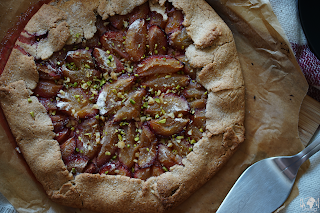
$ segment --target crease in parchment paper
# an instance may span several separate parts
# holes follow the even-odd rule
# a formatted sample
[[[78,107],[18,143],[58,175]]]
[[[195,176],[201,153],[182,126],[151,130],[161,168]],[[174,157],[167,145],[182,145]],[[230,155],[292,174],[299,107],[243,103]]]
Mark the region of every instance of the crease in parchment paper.
[[[245,122],[246,132],[246,139],[237,152],[222,169],[207,183],[182,204],[169,213],[215,212],[240,174],[249,166],[259,160],[269,157],[280,155],[294,155],[304,148],[299,139],[298,131],[299,109],[307,91],[308,85],[295,59],[288,41],[271,7],[270,3],[266,0],[249,0],[240,2],[236,0],[207,0],[225,21],[233,32],[245,81],[246,91],[246,118]],[[0,128],[0,138],[1,142],[0,151],[0,191],[15,207],[20,212],[80,212],[78,210],[56,204],[49,200],[40,186],[28,172],[2,128]],[[14,5],[6,0],[1,2],[2,6],[19,7],[18,3]],[[300,177],[308,167],[308,161],[300,168],[299,175]],[[298,191],[296,187],[287,202],[297,196]],[[16,14],[12,13],[4,20],[14,20]],[[3,20],[0,24],[3,33]],[[90,212],[81,209],[82,213]],[[29,0],[19,0],[26,3]]]

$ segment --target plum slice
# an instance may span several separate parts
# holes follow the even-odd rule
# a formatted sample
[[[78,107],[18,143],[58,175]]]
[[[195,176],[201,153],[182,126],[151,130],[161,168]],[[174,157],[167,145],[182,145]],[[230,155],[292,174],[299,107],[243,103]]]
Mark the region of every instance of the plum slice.
[[[200,84],[194,81],[191,81],[187,88],[185,88],[185,90],[183,92],[184,97],[186,97],[188,99],[192,98],[193,99],[198,99],[204,97],[202,96],[206,96],[206,91],[204,87]]]
[[[170,40],[169,44],[179,50],[183,50],[188,47],[188,46],[192,44],[192,40],[191,39],[188,35],[186,29],[183,27],[180,31],[180,29],[176,31],[171,34],[170,33],[169,40]]]
[[[149,124],[152,129],[156,134],[164,136],[169,136],[180,133],[186,126],[188,124],[189,120],[190,119],[178,118],[174,118],[163,116],[158,119],[156,119],[149,121]]]
[[[130,25],[126,35],[125,44],[126,51],[129,55],[131,60],[136,62],[141,60],[145,55],[146,49],[146,44],[147,40],[146,36],[147,32],[147,27],[144,19],[137,19]]]
[[[150,11],[149,6],[147,1],[146,3],[145,3],[140,6],[135,8],[129,15],[130,19],[129,17],[129,23],[131,24],[137,20],[140,19],[146,19]]]
[[[117,57],[111,54],[109,54],[105,51],[99,48],[94,48],[93,53],[94,58],[97,63],[97,65],[103,72],[107,73],[116,72],[118,73],[125,69],[123,65]]]
[[[129,94],[127,99],[124,103],[124,106],[115,113],[114,120],[116,122],[118,122],[122,120],[137,120],[139,117],[142,104],[143,97],[146,95],[146,90],[142,89],[131,92],[130,94]]]
[[[100,72],[94,69],[86,68],[81,69],[77,70],[73,70],[69,69],[65,64],[64,66],[63,64],[62,69],[63,76],[70,79],[70,82],[74,83],[75,82],[80,83],[84,81],[86,82],[91,81],[96,78],[100,76]]]
[[[157,165],[153,165],[152,168],[152,176],[158,176],[164,173],[164,170],[160,167],[162,166]]]
[[[185,98],[182,97],[171,93],[167,94],[159,97],[157,97],[150,99],[153,101],[149,101],[149,105],[145,110],[145,114],[150,114],[148,115],[154,116],[158,115],[158,116],[166,114],[170,115],[172,117],[176,117],[180,114],[186,114],[189,110],[190,109],[188,103]]]
[[[57,84],[54,82],[56,81],[48,80],[41,79],[38,83],[36,88],[34,89],[34,93],[37,97],[50,98],[51,98],[57,95],[59,91],[63,88],[63,85]]]
[[[95,159],[91,160],[90,160],[84,170],[83,173],[91,173],[93,174],[98,172],[99,170],[99,169],[96,164]]]
[[[192,147],[190,143],[184,138],[180,139],[175,138],[171,140],[172,146],[171,148],[173,149],[172,151],[173,153],[178,155],[182,157],[183,157],[187,156],[188,152],[189,154],[191,150],[192,152]],[[182,136],[177,136],[180,137],[184,137]]]
[[[163,169],[159,166],[157,166],[153,165],[153,166],[145,168],[143,168],[136,170],[133,176],[135,178],[141,179],[142,180],[146,180],[151,177],[154,176],[158,176],[162,174],[163,173],[164,173]]]
[[[129,19],[128,15],[115,15],[110,17],[109,16],[109,20],[112,26],[119,30],[121,30],[125,29],[127,24],[126,25],[126,21],[128,24]]]
[[[70,115],[76,118],[85,118],[90,117],[98,113],[98,110],[93,107],[94,105],[90,102],[89,97],[82,88],[71,88],[67,90],[61,90],[58,96],[61,99],[57,101],[57,106],[59,109],[64,111]]]
[[[54,127],[54,131],[57,132],[62,131],[66,126],[69,122],[70,118],[69,120],[68,116],[61,114],[58,114],[54,115],[50,115],[50,117],[52,121]]]
[[[104,85],[100,92],[100,93],[97,100],[97,104],[100,110],[100,114],[103,115],[114,113],[122,107],[126,97],[127,91],[129,91],[133,85],[134,83],[134,77],[125,77],[123,78],[118,78],[118,80],[111,84],[109,83]]]
[[[194,143],[201,139],[204,131],[205,131],[206,118],[205,115],[205,109],[197,109],[194,114],[195,115],[191,116],[191,120],[187,127],[186,133],[187,135],[185,136],[192,138],[190,139],[194,141],[191,143]]]
[[[150,29],[150,27],[155,25],[160,27],[161,29],[165,29],[166,25],[166,21],[164,20],[162,15],[159,13],[155,11],[152,11],[150,14],[150,18],[148,26]]]
[[[190,108],[195,109],[205,108],[206,106],[207,101],[206,100],[205,98],[200,98],[202,99],[197,99],[190,101],[189,102]]]
[[[134,165],[135,153],[138,152],[138,146],[136,145],[135,136],[136,134],[135,129],[136,129],[134,123],[129,123],[127,127],[126,125],[124,129],[125,135],[125,146],[119,149],[119,161],[129,168],[130,168]]]
[[[189,84],[190,78],[187,76],[174,73],[169,75],[167,74],[161,74],[148,77],[142,82],[142,85],[144,85],[151,88],[155,91],[162,90],[160,91],[165,92],[169,89],[170,90],[177,89],[181,89],[185,87]]]
[[[100,136],[100,131],[98,119],[94,117],[87,119],[82,122],[77,127],[75,132],[77,133],[78,139],[77,147],[76,151],[81,153],[91,159],[95,156],[100,149],[101,145]]]
[[[80,50],[70,51],[67,54],[66,61],[70,64],[66,66],[69,66],[73,68],[71,69],[80,69],[85,67],[89,68],[93,68],[94,66],[94,62],[90,51],[85,49],[78,49]]]
[[[157,154],[157,150],[156,143],[152,143],[151,146],[147,147],[145,147],[139,148],[139,150],[138,165],[142,168],[144,168],[152,165],[155,159]]]
[[[184,19],[184,15],[183,15],[182,11],[173,9],[168,13],[168,17],[167,24],[165,28],[165,33],[169,35],[183,28],[182,24]]]
[[[157,74],[167,73],[168,74],[177,72],[182,69],[184,65],[178,60],[170,56],[162,55],[154,55],[156,56],[151,56],[141,61],[135,69],[135,73],[139,75],[140,76],[147,76]]]
[[[204,108],[206,106],[207,98],[207,93],[204,87],[198,83],[193,81],[191,81],[191,82],[188,86],[183,92],[182,94],[186,97],[192,109]]]
[[[135,171],[133,177],[138,179],[145,180],[146,180],[152,176],[152,172],[151,167],[146,167],[148,168],[142,168]]]
[[[100,174],[113,175],[121,175],[131,177],[131,173],[127,168],[122,165],[115,163],[111,162],[102,166],[99,171]]]
[[[48,112],[57,110],[57,105],[55,104],[57,104],[55,100],[50,98],[44,98],[38,97],[39,102],[45,107]]]
[[[152,131],[148,127],[144,125],[143,127],[142,125],[142,131],[140,136],[139,149],[138,163],[139,167],[143,168],[148,167],[152,165],[156,158],[157,152],[157,139]]]
[[[162,31],[160,27],[156,25],[152,26],[151,26],[148,31],[148,40],[150,55],[165,55],[167,54],[168,44],[166,34]]]
[[[184,74],[189,75],[191,79],[195,80],[197,75],[197,70],[191,67],[191,66],[188,60],[185,55],[180,55],[175,57],[177,58],[177,59],[181,61],[184,65],[184,69],[183,70]]]
[[[93,59],[89,50],[81,49],[80,50],[70,51],[67,54],[66,61],[68,62],[61,67],[64,78],[65,77],[70,79],[70,82],[77,82],[79,83],[83,81],[91,81],[95,78],[99,77],[100,76],[100,72],[94,69],[94,63]]]
[[[96,33],[98,38],[99,38],[103,35],[108,31],[110,30],[110,24],[109,26],[108,21],[111,21],[109,20],[102,20],[102,17],[101,16],[97,16],[96,21],[97,33]],[[99,41],[98,39],[98,41],[97,44]]]
[[[87,165],[89,160],[86,157],[79,154],[75,155],[74,155],[69,159],[66,162],[67,169],[73,173],[82,173]]]
[[[166,146],[162,144],[161,143],[158,147],[158,159],[163,166],[168,170],[169,170],[169,168],[177,164],[180,164],[182,159],[180,156],[173,154],[173,152]]]
[[[59,132],[57,132],[55,138],[53,138],[59,142],[59,144],[61,144],[66,141],[69,137],[71,132],[71,130],[67,128],[65,128]]]
[[[40,79],[53,80],[59,80],[61,77],[61,72],[57,71],[59,70],[54,68],[54,67],[51,63],[47,62],[44,62],[37,64],[37,69],[39,73],[39,77]]]
[[[113,124],[110,121],[106,123],[101,134],[102,134],[102,137],[101,142],[102,146],[97,157],[97,164],[98,166],[102,166],[104,163],[108,162],[111,158],[115,156],[115,151],[116,153],[117,148],[116,144],[118,143],[118,133],[117,135],[118,130],[118,126]]]
[[[76,147],[76,141],[74,137],[71,137],[62,144],[60,146],[61,153],[62,155],[62,159],[65,161],[73,155],[75,151]]]
[[[118,31],[107,31],[100,39],[100,41],[104,49],[108,50],[113,54],[120,57],[121,58],[129,59],[129,55],[128,54],[125,50],[125,44],[124,46],[126,35],[124,32]]]

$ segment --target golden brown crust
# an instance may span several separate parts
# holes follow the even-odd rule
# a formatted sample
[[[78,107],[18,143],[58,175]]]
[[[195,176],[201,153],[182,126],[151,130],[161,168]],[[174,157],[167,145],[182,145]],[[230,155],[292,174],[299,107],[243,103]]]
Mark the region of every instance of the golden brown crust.
[[[200,49],[206,48],[212,46],[219,46],[225,43],[233,40],[232,33],[219,16],[215,12],[207,3],[201,1],[185,0],[172,0],[173,6],[184,11],[185,16],[184,25],[186,27],[189,35],[192,39],[196,47]]]
[[[59,145],[56,140],[53,139],[55,135],[53,131],[53,126],[50,118],[49,118],[45,109],[35,96],[30,97],[29,92],[23,80],[15,82],[4,88],[0,88],[0,93],[1,105],[12,132],[30,168],[49,195],[53,190],[57,190],[65,183],[73,178],[69,173],[61,159],[61,154]]]
[[[96,9],[99,1],[95,0],[90,1],[86,0],[71,0],[66,2],[62,1],[57,5],[58,8],[66,13],[67,17],[66,21],[69,26],[70,36],[66,43],[67,44],[79,43],[86,39],[91,39],[96,31],[95,21],[96,17],[94,12]]]
[[[206,125],[208,131],[212,134],[219,134],[225,132],[227,127],[232,127],[236,125],[243,126],[244,108],[245,108],[244,101],[244,93],[245,91],[243,86],[239,88],[230,90],[224,90],[213,93],[209,93],[207,104],[207,109],[211,109],[206,111],[206,116],[207,120]]]
[[[226,25],[208,4],[203,1],[183,0],[170,0],[175,7],[182,10],[185,16],[184,25],[194,43],[186,49],[186,55],[191,66],[200,70],[197,79],[209,92],[208,96],[206,116],[207,120],[206,129],[201,140],[195,144],[192,152],[182,161],[183,165],[175,165],[167,172],[157,177],[150,178],[146,181],[122,176],[117,176],[93,174],[79,174],[74,177],[68,171],[62,160],[59,144],[54,138],[53,125],[44,108],[35,96],[30,96],[38,81],[38,75],[34,59],[47,59],[56,51],[60,50],[66,44],[78,43],[93,36],[96,30],[95,23],[95,11],[105,19],[115,14],[123,15],[130,12],[137,6],[143,4],[147,0],[96,0],[92,1],[84,0],[72,0],[68,1],[55,1],[48,5],[44,5],[25,27],[24,36],[49,34],[39,45],[29,44],[17,41],[17,45],[24,49],[30,56],[25,55],[17,49],[13,50],[0,80],[0,101],[11,129],[24,156],[31,169],[50,197],[55,201],[64,205],[89,209],[102,212],[132,212],[162,212],[178,205],[213,176],[228,160],[244,140],[244,84],[235,45],[230,31]],[[152,1],[163,6],[165,1]]]
[[[36,65],[32,56],[28,56],[24,54],[19,50],[15,48],[14,48],[11,53],[3,72],[1,75],[0,80],[0,86],[4,87],[9,85],[9,84],[23,79],[28,89],[33,90],[36,86],[38,81],[39,75],[36,68]]]
[[[133,1],[123,0],[113,1],[101,0],[97,11],[102,18],[104,20],[108,18],[110,16],[112,16],[116,14],[124,15],[129,13],[130,12],[137,6],[141,5],[146,2],[148,1],[146,0],[137,0]]]

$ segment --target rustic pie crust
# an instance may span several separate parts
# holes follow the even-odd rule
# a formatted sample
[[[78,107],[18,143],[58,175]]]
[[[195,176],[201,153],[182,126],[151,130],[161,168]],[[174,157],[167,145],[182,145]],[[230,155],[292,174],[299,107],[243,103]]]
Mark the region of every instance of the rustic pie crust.
[[[1,106],[18,145],[26,161],[37,179],[43,186],[49,197],[60,204],[78,208],[85,208],[100,212],[163,212],[178,205],[213,176],[229,159],[244,140],[244,115],[245,109],[244,90],[244,84],[234,40],[231,32],[224,22],[206,2],[201,0],[169,0],[170,4],[184,14],[183,25],[193,42],[185,50],[185,55],[190,66],[198,71],[196,79],[207,91],[206,116],[206,126],[201,139],[193,145],[192,150],[181,162],[160,175],[151,177],[146,180],[119,175],[76,173],[68,170],[63,160],[52,122],[45,108],[33,93],[39,81],[39,73],[37,69],[36,61],[49,59],[55,52],[61,51],[66,45],[75,45],[92,38],[97,31],[96,22],[98,15],[104,20],[117,14],[125,15],[131,12],[134,8],[148,2],[145,0],[62,0],[44,4],[40,9],[29,21],[21,35],[11,53],[0,79],[0,94]],[[149,4],[151,9],[166,17],[165,9],[166,1],[162,0],[151,0]],[[34,42],[30,42],[36,36],[38,40]]]

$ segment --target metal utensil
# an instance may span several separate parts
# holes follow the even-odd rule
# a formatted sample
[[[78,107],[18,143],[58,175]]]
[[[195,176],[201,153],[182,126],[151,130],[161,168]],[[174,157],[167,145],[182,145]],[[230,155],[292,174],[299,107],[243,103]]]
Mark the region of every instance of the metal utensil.
[[[216,213],[270,213],[274,211],[284,203],[291,191],[299,168],[307,159],[320,150],[320,130],[318,129],[310,141],[308,146],[301,152],[293,156],[285,156],[268,158],[260,161],[254,164],[245,170],[236,182],[222,203]]]

